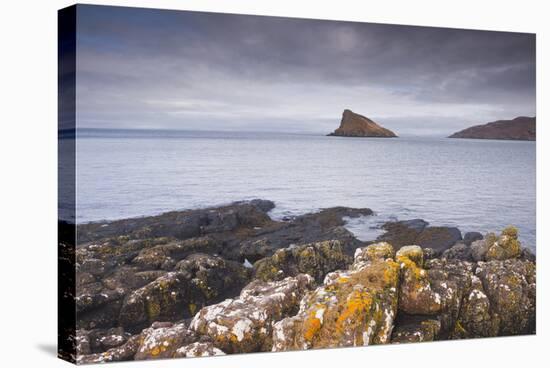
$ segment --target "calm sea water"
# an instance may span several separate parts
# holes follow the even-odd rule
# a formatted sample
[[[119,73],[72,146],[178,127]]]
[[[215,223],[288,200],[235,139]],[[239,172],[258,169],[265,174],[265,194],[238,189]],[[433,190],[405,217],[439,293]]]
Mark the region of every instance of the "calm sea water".
[[[362,239],[368,240],[379,234],[378,225],[390,219],[422,218],[434,225],[454,225],[465,231],[497,231],[509,224],[518,225],[522,242],[535,249],[535,220],[535,142],[528,142],[401,137],[397,139],[347,138],[292,134],[262,133],[127,131],[80,131],[77,140],[77,222],[83,222],[157,214],[165,211],[219,205],[234,201],[258,198],[271,199],[277,204],[271,215],[276,218],[301,214],[333,206],[367,207],[377,212],[375,217],[350,220],[348,227]]]

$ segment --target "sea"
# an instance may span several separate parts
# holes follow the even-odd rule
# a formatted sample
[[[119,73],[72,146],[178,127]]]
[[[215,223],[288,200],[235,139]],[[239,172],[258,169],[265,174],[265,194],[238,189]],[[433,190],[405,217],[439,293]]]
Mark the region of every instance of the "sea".
[[[257,198],[273,200],[276,206],[269,214],[273,219],[283,219],[335,206],[343,206],[372,209],[376,215],[346,220],[348,228],[361,240],[372,240],[383,231],[379,228],[384,222],[421,218],[436,226],[456,226],[462,231],[497,232],[509,224],[517,225],[522,244],[536,250],[536,142],[460,139],[437,137],[364,138],[331,137],[320,134],[297,134],[258,132],[230,132],[80,129],[76,138],[76,222],[81,223],[153,215],[168,211],[208,207]]]

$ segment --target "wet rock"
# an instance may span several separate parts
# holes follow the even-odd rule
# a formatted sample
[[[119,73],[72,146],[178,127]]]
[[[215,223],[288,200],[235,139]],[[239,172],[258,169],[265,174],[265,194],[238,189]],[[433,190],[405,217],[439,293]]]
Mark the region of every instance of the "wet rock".
[[[220,303],[205,307],[193,318],[190,328],[200,335],[206,335],[212,339],[214,346],[227,353],[239,353],[271,350],[272,323],[296,311],[299,303],[306,291],[312,288],[314,280],[310,275],[301,274],[295,277],[289,277],[281,281],[269,282],[254,281],[245,287],[237,299],[228,299]]]
[[[429,223],[421,219],[415,219],[411,220],[389,222],[385,223],[382,227],[386,232],[376,239],[380,241],[385,241],[393,245],[397,249],[405,245],[415,244],[416,239],[425,228],[427,227]]]
[[[473,260],[471,247],[461,242],[458,242],[450,248],[444,251],[441,258],[450,259],[457,259],[467,261],[471,261]]]
[[[289,276],[295,276],[301,273],[305,273],[310,275],[315,278],[317,282],[321,282],[326,274],[337,269],[345,268],[352,262],[352,258],[344,253],[344,247],[340,241],[335,240],[314,243],[280,249],[271,257],[262,259],[254,264],[255,277],[263,281],[280,280]]]
[[[191,343],[195,342],[197,338],[193,331],[189,330],[183,322],[170,327],[150,328],[144,330],[141,334],[141,342],[135,356],[135,360],[156,359],[172,358],[177,356],[176,353],[178,349]]]
[[[500,317],[498,335],[512,335],[534,333],[535,329],[536,307],[536,269],[534,264],[529,261],[523,261],[515,259],[510,259],[502,261],[492,261],[479,263],[475,273],[482,283],[484,291],[489,299],[493,313],[496,313]]]
[[[469,246],[475,241],[483,239],[483,235],[481,233],[477,232],[466,232],[463,238],[464,245],[465,244]]]
[[[184,346],[178,349],[174,355],[174,358],[183,357],[199,357],[214,356],[225,355],[225,353],[219,349],[214,346],[212,342],[196,342],[191,344]]]
[[[129,239],[137,239],[161,237],[171,237],[179,239],[185,239],[204,235],[209,233],[231,231],[239,227],[262,226],[270,221],[266,211],[274,207],[273,202],[264,200],[254,200],[246,202],[236,202],[226,206],[194,210],[168,212],[157,216],[153,216],[120,220],[109,222],[100,222],[78,225],[78,242],[81,243],[109,237],[125,236]]]
[[[389,342],[393,325],[393,320],[397,311],[397,289],[399,278],[399,265],[390,258],[385,258],[389,254],[382,250],[387,248],[385,243],[376,249],[377,245],[371,245],[371,251],[358,251],[356,260],[348,271],[336,271],[327,275],[322,286],[304,297],[300,304],[300,309],[296,315],[275,323],[273,335],[273,351],[304,349],[327,347],[357,346],[373,344],[381,344]]]
[[[387,232],[378,237],[378,241],[386,241],[393,245],[396,249],[406,245],[415,244],[423,248],[431,248],[439,254],[449,248],[457,242],[463,239],[459,229],[454,227],[439,227],[429,226],[426,221],[418,219],[411,220],[392,222],[388,222],[381,227]]]
[[[420,234],[416,240],[413,244],[417,244],[423,247],[433,248],[436,252],[440,253],[449,248],[457,242],[463,239],[462,238],[461,233],[459,229],[455,227],[426,227]]]
[[[530,261],[534,263],[536,263],[536,255],[528,248],[522,248],[521,252],[520,259]]]
[[[437,319],[421,317],[419,318],[410,318],[409,316],[410,321],[402,322],[397,325],[392,332],[391,343],[395,343],[399,344],[406,343],[411,343],[433,341],[437,340],[441,328],[441,324]]]

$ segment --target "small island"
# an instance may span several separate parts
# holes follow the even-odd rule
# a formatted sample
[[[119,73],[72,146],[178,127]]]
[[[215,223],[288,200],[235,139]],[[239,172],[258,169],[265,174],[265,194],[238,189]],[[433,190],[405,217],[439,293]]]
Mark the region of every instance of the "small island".
[[[478,125],[470,127],[455,133],[447,138],[460,138],[483,139],[517,140],[523,140],[532,141],[536,140],[536,117],[525,117],[521,116],[511,120],[500,120],[482,125]]]
[[[328,134],[328,136],[357,137],[372,137],[393,138],[398,136],[394,132],[381,126],[370,119],[354,112],[348,109],[345,109],[342,115],[342,119],[339,127],[332,133]]]

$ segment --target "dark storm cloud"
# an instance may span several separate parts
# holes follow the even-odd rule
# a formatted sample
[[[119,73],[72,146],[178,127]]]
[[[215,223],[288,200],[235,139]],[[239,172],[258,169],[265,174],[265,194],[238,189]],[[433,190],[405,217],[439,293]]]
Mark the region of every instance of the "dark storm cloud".
[[[90,6],[78,6],[78,116],[80,124],[87,127],[280,130],[327,132],[335,128],[343,108],[350,108],[376,119],[398,131],[423,134],[445,134],[471,124],[535,113],[535,36],[527,34],[463,30],[267,17]]]

